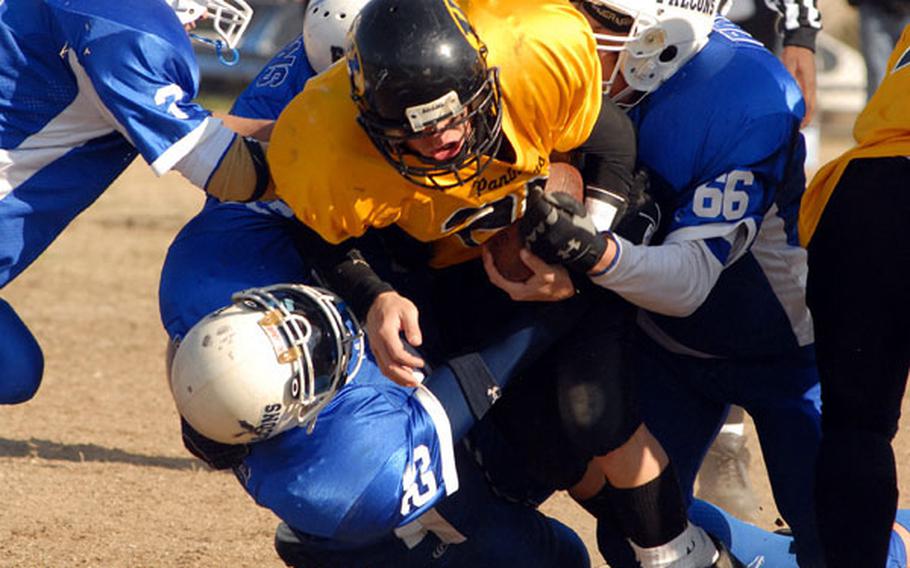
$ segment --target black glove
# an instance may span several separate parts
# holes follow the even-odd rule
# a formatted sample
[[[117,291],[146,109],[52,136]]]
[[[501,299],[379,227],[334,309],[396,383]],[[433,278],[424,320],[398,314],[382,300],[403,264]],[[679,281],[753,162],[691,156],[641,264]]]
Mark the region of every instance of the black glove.
[[[535,254],[550,264],[562,264],[574,271],[586,274],[599,262],[606,249],[606,239],[595,227],[584,206],[570,195],[563,192],[546,193],[540,188],[532,186],[529,190],[525,215],[519,220],[519,231],[528,248]]]
[[[587,185],[585,189],[585,204],[599,231],[610,231],[636,244],[647,244],[660,224],[660,209],[649,193],[650,181],[647,173],[643,170],[637,170],[627,191],[615,191]]]

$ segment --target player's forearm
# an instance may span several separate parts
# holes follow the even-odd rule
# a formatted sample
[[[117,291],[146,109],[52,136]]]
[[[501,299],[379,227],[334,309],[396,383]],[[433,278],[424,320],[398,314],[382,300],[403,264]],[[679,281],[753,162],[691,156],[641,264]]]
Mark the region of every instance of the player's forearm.
[[[614,263],[604,272],[605,265],[591,271],[591,280],[598,285],[613,291],[632,303],[647,310],[674,317],[684,317],[690,315],[704,302],[723,270],[723,266],[702,241],[688,241],[674,242],[658,246],[634,245],[620,237],[616,258],[604,256],[601,262],[609,261]]]
[[[256,119],[221,113],[213,112],[213,116],[221,120],[225,126],[240,135],[246,137],[251,137],[263,142],[267,142],[270,138],[275,121],[270,119]]]

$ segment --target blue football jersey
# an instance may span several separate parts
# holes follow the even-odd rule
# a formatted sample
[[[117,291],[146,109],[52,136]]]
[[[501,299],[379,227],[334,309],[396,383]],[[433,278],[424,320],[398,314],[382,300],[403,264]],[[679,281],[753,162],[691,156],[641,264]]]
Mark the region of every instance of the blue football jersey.
[[[198,71],[189,40],[172,9],[162,2],[153,0],[19,0],[0,3],[0,287],[14,277],[38,256],[77,214],[97,199],[138,153],[160,174],[174,167],[209,129],[216,128],[206,111],[191,101],[198,93]]]
[[[702,239],[724,269],[704,303],[689,317],[673,317],[650,314],[646,317],[661,330],[662,343],[671,342],[690,350],[717,356],[770,356],[813,343],[811,319],[803,297],[806,272],[805,251],[799,247],[796,232],[797,207],[805,185],[804,162],[805,150],[799,126],[805,108],[798,85],[774,55],[728,20],[719,17],[706,47],[629,113],[639,131],[639,161],[651,174],[652,190],[668,219],[656,243]]]
[[[250,118],[277,119],[282,110],[296,95],[302,91],[307,81],[316,74],[306,56],[302,34],[290,42],[269,61],[252,82],[240,95],[231,109],[231,114]]]
[[[257,503],[271,510],[293,528],[309,535],[330,540],[338,547],[356,547],[383,539],[396,529],[416,519],[458,488],[451,430],[443,407],[428,390],[399,387],[383,376],[373,361],[367,358],[355,379],[341,389],[319,415],[311,433],[304,428],[295,428],[271,439],[251,445],[250,454],[236,470],[239,479]]]

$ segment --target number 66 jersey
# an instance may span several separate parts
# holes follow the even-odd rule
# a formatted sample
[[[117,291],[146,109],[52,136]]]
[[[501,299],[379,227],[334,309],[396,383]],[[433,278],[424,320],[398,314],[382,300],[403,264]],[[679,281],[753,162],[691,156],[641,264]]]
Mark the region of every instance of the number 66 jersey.
[[[667,218],[655,242],[668,251],[686,251],[685,262],[672,266],[670,255],[645,257],[650,247],[625,251],[618,264],[650,264],[655,270],[644,285],[665,302],[666,311],[636,302],[649,310],[642,324],[651,337],[673,352],[697,356],[734,357],[768,357],[788,353],[813,343],[812,323],[805,301],[806,254],[797,241],[796,225],[799,202],[805,187],[804,144],[799,128],[804,106],[798,86],[777,58],[728,20],[717,18],[707,46],[629,113],[639,132],[639,162],[651,175],[651,189]],[[674,295],[667,291],[672,280]]]
[[[319,415],[312,432],[297,427],[271,439],[250,445],[250,453],[234,473],[258,504],[271,510],[295,530],[315,538],[328,540],[339,548],[352,548],[376,542],[419,517],[458,488],[451,430],[443,406],[423,386],[416,389],[400,387],[384,377],[371,359],[366,359],[356,379],[341,389]]]

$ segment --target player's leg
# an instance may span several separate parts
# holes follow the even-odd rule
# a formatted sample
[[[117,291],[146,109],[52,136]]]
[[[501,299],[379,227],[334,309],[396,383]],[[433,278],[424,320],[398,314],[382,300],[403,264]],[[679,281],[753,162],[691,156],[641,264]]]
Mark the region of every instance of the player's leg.
[[[38,390],[43,374],[44,360],[41,348],[34,336],[9,303],[0,298],[0,370],[0,404],[17,404],[30,400]]]
[[[642,413],[646,424],[665,450],[674,467],[685,505],[691,497],[695,476],[704,455],[726,412],[726,404],[703,397],[699,388],[693,388],[688,377],[701,372],[696,362],[668,353],[643,335],[636,334],[632,346],[634,366],[637,372]],[[605,523],[598,523],[598,540],[602,553],[615,568],[632,567],[629,554],[623,548],[616,527]]]
[[[728,370],[726,380],[736,401],[744,406],[753,418],[764,458],[777,508],[792,530],[798,546],[797,556],[802,567],[809,568],[823,564],[815,516],[814,483],[814,468],[821,435],[820,393],[813,346],[807,346],[791,356],[780,356],[764,361],[756,361],[734,365]]]
[[[809,247],[808,302],[815,318],[816,344],[823,402],[823,436],[818,460],[816,485],[819,528],[829,568],[884,565],[891,525],[897,503],[897,474],[891,442],[897,428],[910,359],[910,304],[906,296],[910,283],[910,242],[906,237],[906,221],[910,216],[910,195],[903,180],[910,176],[910,161],[901,157],[851,160],[826,207]]]
[[[645,378],[632,352],[635,309],[614,294],[602,294],[591,310],[588,319],[576,328],[556,355],[561,421],[571,442],[582,452],[592,455],[605,480],[602,490],[595,485],[573,487],[573,496],[602,523],[617,527],[628,540],[641,566],[709,566],[724,555],[701,529],[688,522],[685,511],[685,483],[681,492],[674,457],[669,458],[662,445],[642,422],[638,407],[636,384]],[[702,454],[720,419],[718,414],[706,431],[698,458]],[[615,548],[601,551],[608,558]],[[694,465],[685,465],[685,469],[697,469]]]

